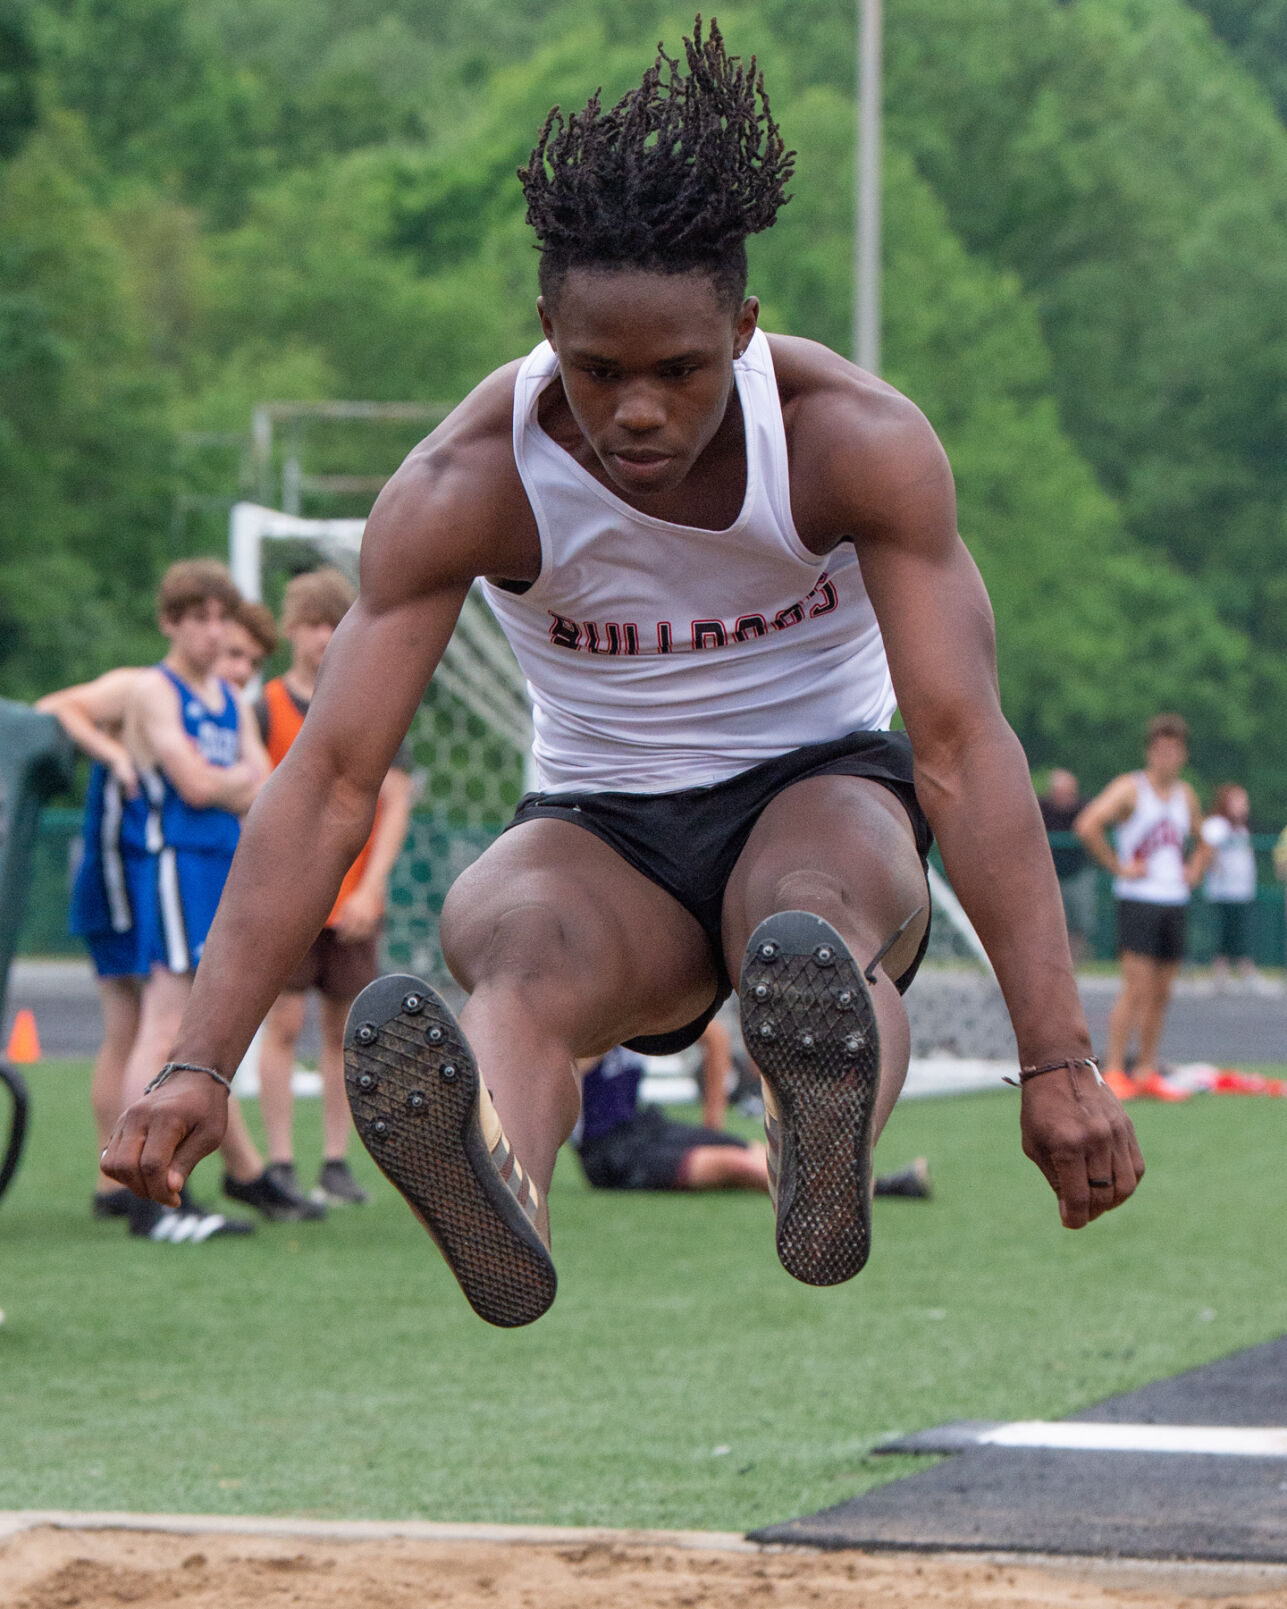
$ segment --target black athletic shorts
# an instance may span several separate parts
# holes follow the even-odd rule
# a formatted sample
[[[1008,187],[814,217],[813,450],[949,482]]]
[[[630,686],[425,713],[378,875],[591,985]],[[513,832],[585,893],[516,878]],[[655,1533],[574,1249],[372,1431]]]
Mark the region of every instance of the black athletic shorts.
[[[705,786],[656,794],[613,792],[530,793],[522,798],[506,831],[531,820],[549,818],[571,821],[603,840],[637,870],[673,896],[696,919],[708,937],[719,980],[716,996],[708,1010],[680,1031],[632,1039],[627,1047],[647,1055],[674,1054],[697,1040],[733,988],[724,964],[721,935],[723,901],[728,880],[759,816],[771,800],[793,783],[819,775],[850,775],[874,780],[894,793],[907,812],[923,863],[933,838],[914,791],[912,753],[906,733],[857,731],[830,742],[810,745],[773,758],[725,780]],[[928,927],[916,956],[896,984],[903,993],[914,978],[928,942]]]
[[[1184,957],[1187,917],[1187,906],[1162,904],[1142,901],[1119,900],[1117,904],[1117,937],[1119,953],[1125,951],[1161,962],[1178,962]]]
[[[747,1149],[746,1142],[726,1132],[670,1121],[660,1109],[643,1105],[632,1118],[599,1137],[579,1143],[578,1152],[587,1179],[595,1188],[623,1190],[673,1190],[683,1186],[682,1174],[686,1158],[696,1147],[717,1146]]]

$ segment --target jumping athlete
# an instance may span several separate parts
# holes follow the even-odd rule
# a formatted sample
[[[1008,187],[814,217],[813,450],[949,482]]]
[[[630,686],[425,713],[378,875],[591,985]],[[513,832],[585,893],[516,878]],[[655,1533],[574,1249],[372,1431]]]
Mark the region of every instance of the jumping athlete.
[[[555,1297],[546,1196],[557,1151],[578,1116],[575,1061],[625,1042],[646,1050],[689,1044],[736,984],[746,1039],[764,1076],[779,1259],[801,1280],[832,1284],[857,1272],[869,1252],[871,1148],[903,1084],[910,1039],[901,997],[927,940],[929,902],[922,862],[933,826],[947,870],[995,965],[1019,1043],[1023,1144],[1056,1193],[1063,1223],[1077,1229],[1129,1197],[1144,1168],[1128,1117],[1098,1076],[1073,976],[1057,883],[1023,753],[999,709],[989,600],[957,530],[951,474],[933,430],[901,394],[819,345],[762,333],[747,286],[746,237],[773,224],[793,169],[758,75],[697,26],[683,67],[663,55],[618,105],[550,115],[522,179],[540,249],[540,346],[487,379],[408,459],[377,499],[363,544],[360,598],[331,641],[307,723],[250,817],[165,1080],[123,1117],[107,1153],[111,1174],[166,1203],[220,1135],[233,1071],[255,1027],[324,919],[344,872],[369,832],[379,787],[478,576],[533,690],[538,783],[505,833],[454,883],[441,917],[443,953],[469,996],[458,1021],[414,978],[382,978],[356,1001],[347,1036],[347,1083],[360,1135],[434,1237],[475,1310],[499,1325],[531,1322]],[[889,731],[896,696],[907,734]]]
[[[1078,816],[1074,827],[1089,853],[1113,875],[1122,988],[1110,1015],[1105,1076],[1121,1099],[1142,1095],[1178,1102],[1187,1096],[1169,1088],[1156,1063],[1173,984],[1184,954],[1187,911],[1191,892],[1205,872],[1213,850],[1200,840],[1201,809],[1194,788],[1180,777],[1188,755],[1188,728],[1181,715],[1164,714],[1154,717],[1147,727],[1145,768],[1116,777]],[[1127,1052],[1138,1033],[1138,1054],[1132,1076],[1126,1073]],[[1115,845],[1110,845],[1105,833],[1115,827]],[[1186,859],[1186,843],[1196,846]]]

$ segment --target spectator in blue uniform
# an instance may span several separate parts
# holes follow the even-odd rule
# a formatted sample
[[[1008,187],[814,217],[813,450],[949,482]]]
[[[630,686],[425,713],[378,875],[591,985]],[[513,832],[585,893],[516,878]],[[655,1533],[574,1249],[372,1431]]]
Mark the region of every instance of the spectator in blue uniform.
[[[84,941],[94,965],[104,1031],[91,1076],[91,1101],[100,1150],[105,1147],[123,1107],[122,1093],[125,1068],[137,1032],[142,981],[147,969],[141,959],[132,903],[126,881],[119,833],[126,801],[138,794],[138,777],[123,741],[124,711],[141,671],[131,666],[110,671],[90,682],[62,689],[39,699],[35,708],[53,715],[92,762],[82,826],[82,853],[73,886],[69,929]],[[100,1172],[91,1206],[96,1217],[123,1216],[130,1193]]]
[[[84,683],[45,695],[35,707],[56,717],[70,737],[92,760],[81,835],[82,853],[74,878],[69,927],[87,945],[95,970],[104,1031],[91,1076],[91,1103],[101,1151],[122,1111],[125,1070],[138,1030],[143,979],[150,970],[142,958],[132,896],[127,882],[121,832],[127,802],[139,795],[139,777],[124,741],[125,713],[144,670],[123,666]],[[221,1152],[227,1173],[251,1198],[249,1203],[270,1218],[298,1217],[295,1204],[277,1197],[238,1106],[232,1106]],[[275,644],[275,626],[268,611],[241,601],[227,631],[218,666],[219,673],[240,689]],[[131,1193],[100,1172],[90,1206],[96,1218],[128,1217]],[[274,635],[268,639],[263,614]]]
[[[121,842],[125,881],[134,911],[140,965],[144,968],[139,1025],[124,1075],[125,1104],[138,1097],[173,1040],[239,836],[239,821],[267,775],[268,765],[253,719],[233,688],[213,673],[241,596],[223,566],[211,560],[189,560],[169,567],[156,599],[160,625],[171,646],[161,663],[139,673],[125,711],[124,743],[140,784],[123,811]],[[323,1211],[307,1201],[281,1199],[242,1127],[241,1156],[226,1154],[225,1193],[275,1217],[319,1217]],[[131,1232],[157,1240],[197,1243],[235,1229],[223,1216],[182,1207],[174,1211],[140,1200],[130,1206]]]

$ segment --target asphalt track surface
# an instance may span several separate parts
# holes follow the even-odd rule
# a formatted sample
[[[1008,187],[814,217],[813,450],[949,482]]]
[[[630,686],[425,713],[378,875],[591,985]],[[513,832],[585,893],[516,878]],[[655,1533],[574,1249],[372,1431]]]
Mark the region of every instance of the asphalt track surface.
[[[1287,1457],[978,1447],[840,1505],[752,1533],[755,1541],[839,1548],[1007,1551],[1145,1559],[1237,1560],[1264,1563],[1287,1563]],[[1287,1424],[1287,1336],[1120,1396],[1071,1417],[1070,1422],[1263,1428]],[[953,1438],[932,1434],[905,1438],[884,1451],[927,1450]]]
[[[1207,1062],[1234,1067],[1287,1061],[1287,994],[1213,993],[1204,980],[1180,980],[1170,1011],[1162,1047],[1163,1058],[1175,1062]],[[43,1055],[58,1058],[90,1058],[97,1052],[100,1021],[94,982],[88,964],[77,960],[60,961],[17,961],[11,970],[5,1019],[0,1031],[0,1052],[7,1043],[14,1012],[26,1006],[35,1012]],[[1081,979],[1080,987],[1094,1042],[1101,1050],[1105,1041],[1108,1015],[1119,985],[1114,977],[1094,976]],[[315,1017],[311,1010],[299,1048],[303,1060],[314,1061],[318,1043]]]
[[[95,982],[89,964],[78,960],[18,961],[11,967],[4,1022],[0,1032],[0,1054],[9,1041],[13,1017],[21,1008],[30,1008],[35,1014],[42,1055],[48,1058],[92,1058],[97,1052],[102,1027]],[[312,1000],[299,1046],[299,1054],[307,1061],[315,1061],[319,1044],[315,1004]]]

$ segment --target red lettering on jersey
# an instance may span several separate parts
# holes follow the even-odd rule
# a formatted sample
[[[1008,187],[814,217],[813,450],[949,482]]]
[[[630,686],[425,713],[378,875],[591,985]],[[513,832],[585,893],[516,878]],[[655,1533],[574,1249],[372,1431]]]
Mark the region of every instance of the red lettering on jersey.
[[[673,632],[672,624],[666,620],[657,624],[657,632],[658,652],[662,654],[670,654],[673,650]]]
[[[815,618],[829,613],[838,607],[838,597],[834,585],[828,578],[827,572],[823,572],[818,583],[807,598],[813,598],[821,592],[821,599],[810,608],[809,613],[810,618]]]
[[[575,621],[551,612],[552,620],[549,635],[553,645],[575,650],[579,645],[582,627]]]
[[[694,649],[719,648],[726,646],[727,638],[726,628],[722,620],[712,619],[692,621],[692,642]]]
[[[1134,853],[1138,857],[1147,859],[1162,849],[1170,847],[1182,850],[1183,840],[1172,821],[1165,819],[1157,823],[1143,836]]]
[[[734,635],[736,641],[743,642],[767,635],[769,628],[764,616],[760,614],[752,614],[739,617],[736,623]]]

